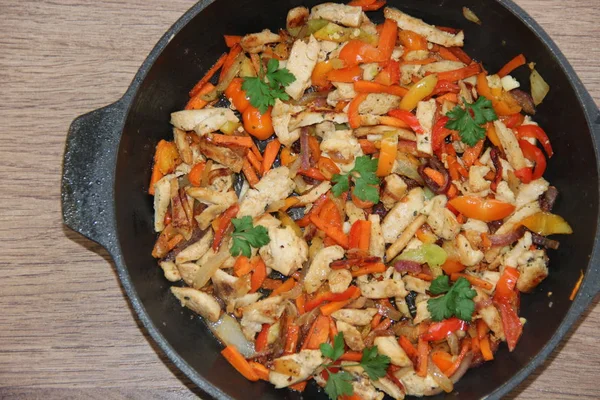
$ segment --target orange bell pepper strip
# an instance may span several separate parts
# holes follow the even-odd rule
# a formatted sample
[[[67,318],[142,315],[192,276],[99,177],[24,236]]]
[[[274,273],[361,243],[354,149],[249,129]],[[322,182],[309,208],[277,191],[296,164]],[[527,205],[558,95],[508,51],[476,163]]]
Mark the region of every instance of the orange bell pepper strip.
[[[268,381],[269,379],[269,371],[264,365],[254,361],[249,361],[249,364],[252,368],[260,380]]]
[[[224,146],[236,146],[248,148],[251,148],[253,144],[251,137],[247,136],[238,136],[218,134],[213,134],[209,136],[209,141],[214,144]]]
[[[572,291],[569,297],[569,300],[572,301],[574,300],[580,288],[583,281],[584,276],[583,271],[580,270],[580,276],[578,279],[578,280],[574,286]]]
[[[232,47],[237,44],[241,42],[242,36],[234,35],[224,35],[224,39],[226,43],[227,47],[231,48]]]
[[[236,216],[239,209],[239,204],[235,204],[231,206],[219,217],[217,229],[215,231],[212,247],[213,251],[217,251],[221,244],[222,240],[231,224],[231,220]]]
[[[413,131],[418,134],[423,134],[425,132],[416,116],[409,111],[397,109],[389,111],[388,115],[393,116],[391,117],[397,118],[408,124]]]
[[[334,175],[341,172],[339,168],[330,158],[326,157],[320,157],[317,162],[317,166],[319,170],[327,180],[331,180]]]
[[[241,374],[247,379],[251,381],[257,381],[260,379],[252,367],[235,346],[230,345],[220,352],[226,360]]]
[[[372,45],[357,39],[352,39],[342,49],[339,55],[339,59],[343,60],[348,65],[356,65],[360,63],[366,63],[387,61],[387,60],[382,59],[380,51]]]
[[[422,36],[413,31],[407,30],[401,30],[398,35],[400,43],[402,44],[407,52],[418,50],[427,50],[428,46],[427,40]]]
[[[381,60],[386,61],[390,60],[393,51],[395,46],[397,36],[398,28],[396,21],[387,18],[383,24],[383,27],[379,36],[379,41],[377,47],[381,55]]]
[[[370,238],[371,230],[371,222],[366,220],[357,220],[352,226],[349,233],[349,249],[359,249],[365,252],[369,251]]]
[[[326,235],[332,239],[339,245],[346,249],[348,248],[348,237],[341,229],[325,223],[323,220],[316,215],[310,215],[310,221],[319,229],[323,231]]]
[[[392,135],[384,134],[383,138],[380,143],[380,153],[376,173],[377,177],[383,177],[391,175],[398,151],[398,136],[395,134]]]
[[[375,78],[375,82],[388,86],[393,85],[398,85],[400,77],[400,62],[390,59],[385,65],[385,66],[379,73]]]
[[[378,150],[374,143],[370,141],[367,139],[358,139],[359,143],[364,154],[368,154],[367,155],[376,153]]]
[[[387,1],[385,0],[377,0],[372,3],[368,5],[362,7],[363,11],[376,11],[378,10],[387,4]]]
[[[472,147],[468,146],[462,156],[462,160],[466,168],[469,168],[478,160],[483,148],[484,140],[480,140]]]
[[[356,129],[361,126],[361,120],[359,112],[359,107],[361,103],[365,100],[368,95],[367,93],[359,93],[349,104],[348,112],[349,124],[351,128]]]
[[[311,76],[311,81],[313,85],[318,87],[323,90],[329,88],[331,84],[328,78],[328,73],[334,70],[332,63],[329,61],[321,61],[316,64]]]
[[[247,274],[251,272],[254,266],[253,265],[248,258],[242,255],[240,255],[236,260],[235,264],[234,265],[234,274],[238,277],[240,277]]]
[[[261,257],[257,257],[254,262],[254,271],[251,277],[251,286],[250,293],[255,293],[261,286],[267,276],[266,266]]]
[[[495,359],[491,348],[488,333],[489,329],[486,323],[482,319],[478,319],[476,323],[477,331],[477,335],[479,339],[480,349],[482,355],[485,361],[489,361]]]
[[[177,165],[179,156],[177,148],[173,142],[168,142],[164,140],[160,140],[156,147],[154,158],[153,170],[149,187],[149,194],[154,195],[154,185],[164,176],[172,172]]]
[[[202,96],[212,91],[216,87],[209,82],[207,82],[198,92],[195,96],[191,97],[185,107],[185,110],[189,110],[202,109],[209,103],[203,100],[202,101]]]
[[[525,64],[526,64],[526,59],[524,55],[523,54],[519,54],[505,65],[501,68],[497,75],[501,78],[509,74],[515,69]]]
[[[443,263],[441,267],[446,274],[449,275],[456,272],[462,272],[465,268],[466,270],[466,266],[461,263],[457,260],[450,258],[448,258],[444,264]]]
[[[194,165],[193,167],[188,174],[188,179],[189,181],[192,185],[197,187],[201,185],[201,181],[202,175],[204,171],[206,163],[202,161]]]
[[[308,382],[306,381],[303,381],[299,382],[289,386],[290,389],[295,391],[302,392],[304,391],[306,387]]]
[[[302,346],[302,350],[306,349],[310,349],[315,350],[320,348],[320,344],[327,342],[329,334],[329,317],[323,315],[319,315],[315,320],[311,326],[304,342]]]
[[[357,297],[360,295],[360,289],[355,286],[351,286],[343,292],[339,293],[334,293],[329,291],[321,293],[316,296],[311,300],[306,302],[305,307],[305,311],[309,312],[318,307],[322,304],[326,302],[338,302],[343,301]]]
[[[227,53],[223,53],[219,58],[216,63],[212,66],[198,83],[191,89],[189,93],[189,97],[191,98],[197,95],[202,89],[205,85],[214,75],[224,64],[227,57]]]
[[[300,327],[291,322],[286,328],[286,340],[284,348],[284,355],[287,355],[296,353],[297,349],[300,331]]]
[[[474,218],[486,222],[500,220],[508,216],[515,210],[515,206],[511,204],[502,202],[494,199],[485,199],[474,196],[460,196],[450,200],[449,204],[462,214],[469,218]]]
[[[478,74],[481,72],[481,65],[477,63],[478,64],[472,64],[468,66],[455,70],[451,71],[446,71],[438,73],[438,80],[443,80],[452,82],[456,82]]]
[[[436,350],[431,353],[431,358],[434,364],[446,375],[444,371],[449,370],[453,367],[454,362],[452,358],[452,355],[445,351],[441,350]]]
[[[243,51],[243,50],[240,44],[238,44],[240,43],[236,44],[232,47],[223,64],[223,67],[220,74],[219,78],[219,82],[221,82],[229,69],[233,64],[238,55]]]
[[[453,54],[462,62],[467,65],[471,64],[472,60],[472,58],[460,47],[449,47],[448,50]]]
[[[401,86],[395,85],[388,86],[379,83],[361,80],[357,80],[359,81],[354,82],[354,90],[358,93],[385,93],[401,97],[405,95],[409,90]]]
[[[296,280],[293,278],[289,278],[282,284],[272,291],[269,297],[273,297],[286,292],[294,288],[296,284]]]
[[[476,88],[478,93],[491,101],[494,109],[499,116],[506,116],[521,112],[521,108],[516,101],[510,94],[498,89],[496,94],[489,86],[485,73],[482,72],[478,74]]]
[[[360,291],[359,291],[357,296],[353,298],[346,300],[334,302],[329,303],[320,307],[320,310],[321,314],[325,316],[329,316],[336,311],[337,311],[345,307],[356,298],[360,295]]]
[[[401,120],[400,119],[389,116],[379,116],[379,120],[378,121],[380,125],[390,126],[400,128],[405,128],[407,129],[411,127],[408,124]],[[416,150],[416,145],[415,148]]]
[[[430,349],[429,343],[420,337],[418,340],[417,350],[418,354],[416,372],[418,376],[423,377],[427,376],[428,361]]]
[[[445,375],[449,377],[455,374],[459,368],[462,362],[466,355],[469,351],[471,347],[471,340],[468,338],[463,339],[460,353],[454,361],[451,367],[443,371]]]
[[[362,79],[363,74],[363,70],[357,65],[353,65],[348,67],[340,69],[332,69],[327,73],[326,78],[329,81],[336,82],[340,82],[351,83]]]
[[[262,327],[261,331],[259,333],[256,338],[255,344],[255,348],[257,352],[261,352],[266,349],[268,342],[268,336],[271,325],[269,324],[263,324]]]

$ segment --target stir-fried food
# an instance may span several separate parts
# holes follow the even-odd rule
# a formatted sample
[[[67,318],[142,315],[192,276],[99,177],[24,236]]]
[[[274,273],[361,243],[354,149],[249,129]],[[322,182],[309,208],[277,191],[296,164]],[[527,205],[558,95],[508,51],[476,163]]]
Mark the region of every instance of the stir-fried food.
[[[429,24],[393,8],[383,8],[384,22],[376,25],[364,14],[384,7],[382,0],[355,0],[348,5],[325,3],[312,8],[298,7],[289,11],[285,29],[224,37],[229,49],[192,89],[185,110],[171,113],[174,140],[157,143],[149,192],[154,196],[156,243],[152,252],[168,280],[177,283],[170,289],[179,302],[201,316],[224,345],[223,355],[246,379],[268,381],[277,387],[301,391],[312,380],[332,399],[401,399],[450,391],[467,370],[492,359],[504,341],[509,351],[516,351],[526,321],[519,317],[520,294],[532,292],[549,273],[547,249],[558,249],[559,243],[548,235],[572,233],[567,221],[551,212],[559,191],[542,177],[554,150],[545,131],[531,118],[549,88],[535,69],[531,77],[533,97],[509,73],[527,63],[524,55],[517,56],[496,74],[461,50],[465,40],[463,31]]]

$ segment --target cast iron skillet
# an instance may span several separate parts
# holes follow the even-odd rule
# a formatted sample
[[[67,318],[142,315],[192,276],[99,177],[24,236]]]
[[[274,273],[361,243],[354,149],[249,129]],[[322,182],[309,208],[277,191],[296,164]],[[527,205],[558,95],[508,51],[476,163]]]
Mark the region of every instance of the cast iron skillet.
[[[184,107],[188,91],[226,48],[222,34],[241,34],[284,27],[287,10],[298,5],[314,6],[318,1],[219,0],[198,2],[164,35],[143,64],[124,96],[115,103],[77,118],[70,128],[66,144],[62,185],[63,218],[66,225],[106,248],[113,258],[119,276],[134,309],[150,334],[168,356],[209,398],[295,399],[301,396],[286,390],[276,390],[268,383],[249,383],[220,356],[221,345],[214,339],[199,318],[190,318],[191,313],[181,307],[168,290],[169,286],[150,254],[154,242],[152,198],[147,193],[154,147],[160,139],[172,137],[168,114]],[[521,340],[512,354],[502,345],[494,361],[466,374],[449,398],[499,398],[511,390],[542,363],[600,290],[599,248],[597,235],[599,196],[597,145],[600,134],[600,112],[565,58],[543,30],[522,10],[509,0],[464,0],[459,2],[442,0],[388,0],[389,4],[433,24],[464,29],[466,38],[465,50],[494,72],[521,51],[532,61],[552,88],[535,118],[548,132],[556,153],[549,164],[547,178],[559,188],[560,196],[555,211],[566,218],[575,230],[573,235],[560,237],[561,249],[550,254],[550,275],[533,294],[522,297],[521,314],[528,320]],[[461,6],[469,6],[483,21],[482,27],[465,21]],[[585,279],[574,302],[567,300],[578,275],[584,269]],[[515,74],[529,91],[526,67]],[[305,393],[307,398],[326,398],[310,386]]]

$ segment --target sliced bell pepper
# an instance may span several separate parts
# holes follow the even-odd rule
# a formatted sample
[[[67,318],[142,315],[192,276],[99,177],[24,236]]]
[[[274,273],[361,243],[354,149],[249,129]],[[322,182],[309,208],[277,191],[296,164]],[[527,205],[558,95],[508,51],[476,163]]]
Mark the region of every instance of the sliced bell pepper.
[[[256,338],[255,344],[255,348],[257,352],[260,352],[266,349],[268,342],[268,338],[269,332],[271,325],[269,324],[263,324],[262,327],[261,331],[259,333]]]
[[[420,101],[432,94],[436,86],[438,81],[438,77],[436,74],[432,74],[425,77],[413,85],[402,99],[399,106],[400,110],[410,111],[414,109]]]
[[[518,142],[521,149],[523,153],[524,157],[531,161],[536,162],[531,176],[531,180],[535,180],[542,177],[547,165],[545,157],[541,150],[537,146],[533,145],[526,140],[521,139]]]
[[[383,27],[379,36],[379,40],[377,48],[381,54],[381,60],[386,61],[390,60],[393,51],[395,46],[397,36],[398,28],[396,21],[390,19],[386,19],[383,25]]]
[[[215,231],[212,247],[213,251],[217,251],[220,246],[225,233],[231,224],[231,220],[236,216],[240,206],[236,203],[228,208],[219,218],[217,228]]]
[[[384,134],[380,146],[380,152],[376,174],[377,176],[382,177],[387,176],[392,173],[393,167],[396,160],[396,156],[398,152],[398,136],[393,133],[391,134]]]
[[[520,113],[522,109],[513,97],[508,93],[501,89],[495,93],[489,86],[485,72],[478,73],[476,87],[479,94],[485,97],[492,102],[493,107],[496,113],[500,116],[508,116],[516,113]]]
[[[536,138],[540,142],[546,153],[549,159],[553,154],[553,150],[549,139],[547,135],[543,129],[536,125],[521,125],[516,128],[518,138],[521,139],[528,137]],[[521,113],[517,115],[522,115]]]
[[[433,127],[432,132],[432,148],[434,152],[441,150],[444,143],[446,137],[450,135],[452,132],[451,130],[445,127],[450,117],[444,116],[439,118]]]
[[[358,39],[352,39],[340,50],[339,58],[344,61],[348,65],[356,65],[360,63],[366,63],[387,61],[387,60],[382,59],[380,51],[374,46]]]
[[[544,236],[555,234],[571,234],[573,231],[569,224],[561,216],[544,212],[539,212],[524,219],[520,223],[532,231]]]
[[[393,60],[389,60],[385,65],[385,66],[379,73],[375,78],[374,82],[384,85],[388,86],[392,85],[396,85],[399,83],[400,71],[400,65],[398,61]]]
[[[411,51],[420,50],[427,50],[428,46],[428,42],[423,36],[418,34],[415,32],[408,30],[402,30],[399,34],[399,40],[407,52]]]
[[[515,114],[500,117],[500,119],[506,126],[507,127],[512,129],[516,128],[521,125],[524,121],[525,116],[523,114],[519,113],[515,113]]]
[[[326,302],[335,302],[347,300],[355,296],[357,292],[360,293],[360,289],[355,286],[351,286],[343,292],[339,293],[334,293],[329,291],[321,293],[316,296],[311,300],[305,303],[305,312],[309,312],[318,307],[322,304]]]
[[[522,324],[519,318],[516,310],[518,301],[518,292],[516,288],[517,281],[520,275],[519,271],[515,268],[507,266],[497,283],[493,299],[494,303],[499,310],[501,315],[504,330],[509,350],[513,351],[522,333]]]
[[[367,93],[360,93],[349,103],[348,114],[349,124],[351,128],[355,129],[359,128],[361,124],[361,120],[359,112],[359,107],[361,103],[365,100],[368,95]]]
[[[404,96],[408,93],[408,89],[398,85],[391,85],[387,86],[380,83],[361,80],[354,82],[354,90],[358,93],[385,93],[395,95],[400,97]]]
[[[311,81],[313,85],[318,87],[321,89],[326,89],[331,85],[328,79],[328,73],[334,69],[332,63],[329,61],[323,61],[317,63],[314,68],[311,76]]]
[[[412,130],[416,133],[421,134],[425,133],[425,132],[416,116],[409,111],[401,109],[398,109],[389,111],[388,115],[399,119],[409,125]]]
[[[438,73],[438,79],[451,82],[456,82],[463,79],[476,75],[481,72],[481,65],[477,63],[455,70],[451,71],[447,71]]]
[[[370,238],[371,228],[371,222],[366,220],[357,220],[352,226],[349,233],[349,249],[359,249],[365,252],[369,251]]]
[[[486,222],[500,220],[508,216],[515,210],[515,206],[511,204],[502,202],[494,199],[484,199],[480,197],[472,196],[459,196],[449,201],[449,204],[466,217],[480,220]]]
[[[340,82],[351,83],[362,79],[363,75],[363,70],[357,65],[353,65],[348,67],[340,69],[332,69],[327,73],[326,78],[329,81],[336,82]]]
[[[468,328],[468,324],[466,322],[455,317],[454,317],[438,322],[430,324],[428,329],[426,333],[422,335],[423,340],[430,341],[436,341],[441,340],[445,338],[449,335],[459,330],[465,330]]]

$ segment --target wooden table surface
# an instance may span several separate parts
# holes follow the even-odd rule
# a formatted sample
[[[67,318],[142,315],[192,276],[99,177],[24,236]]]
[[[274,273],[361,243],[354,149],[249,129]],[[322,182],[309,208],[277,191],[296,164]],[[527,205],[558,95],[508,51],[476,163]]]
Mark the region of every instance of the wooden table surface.
[[[99,246],[62,227],[60,210],[60,177],[65,138],[69,124],[76,116],[114,101],[121,96],[148,53],[160,37],[194,2],[189,0],[52,0],[0,0],[0,164],[5,173],[1,179],[0,246],[1,273],[0,284],[0,398],[39,398],[50,399],[81,398],[194,398],[197,394],[192,385],[157,349],[135,319],[121,288],[107,253]],[[520,399],[600,398],[600,392],[596,387],[600,362],[600,308],[597,302],[544,365],[510,395]],[[517,0],[519,4],[541,24],[558,44],[596,100],[600,101],[600,0]]]

